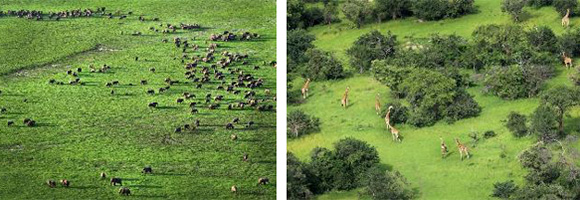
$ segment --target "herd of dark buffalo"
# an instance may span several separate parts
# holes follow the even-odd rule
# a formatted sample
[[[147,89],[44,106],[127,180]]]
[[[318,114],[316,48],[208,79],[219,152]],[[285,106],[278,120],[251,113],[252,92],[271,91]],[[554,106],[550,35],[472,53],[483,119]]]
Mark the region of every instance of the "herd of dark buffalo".
[[[248,54],[234,53],[226,51],[218,52],[220,45],[213,42],[245,41],[260,38],[258,33],[243,32],[238,35],[229,31],[225,31],[220,34],[212,34],[201,43],[194,44],[198,38],[173,37],[173,45],[182,52],[182,56],[173,60],[180,60],[184,70],[183,77],[168,77],[163,80],[164,86],[157,89],[147,88],[149,80],[143,79],[138,83],[128,83],[118,80],[112,80],[103,84],[103,87],[111,88],[110,95],[116,95],[115,88],[120,85],[124,84],[128,86],[143,87],[147,95],[163,95],[174,86],[188,86],[193,90],[189,92],[184,92],[175,99],[176,104],[188,104],[188,112],[195,116],[205,109],[209,111],[222,108],[227,97],[230,101],[224,110],[231,110],[252,109],[258,112],[273,111],[276,100],[275,94],[271,94],[270,89],[264,88],[265,79],[252,75],[252,71],[260,70],[260,65],[250,65]],[[89,9],[68,10],[59,12],[46,12],[36,10],[0,11],[0,17],[7,16],[12,16],[29,19],[42,20],[46,18],[57,20],[64,18],[103,16],[110,18],[116,16],[123,20],[134,13],[106,12],[105,6],[95,10]],[[85,70],[80,67],[68,70],[64,73],[71,79],[67,82],[53,79],[48,80],[48,84],[58,86],[71,85],[84,86],[85,84],[82,79],[83,73],[105,73],[116,68],[104,63],[102,66],[89,65]],[[203,28],[198,24],[183,24],[175,25],[164,23],[159,25],[165,28],[162,32],[163,34],[176,32],[178,27],[183,30],[197,30]],[[256,124],[252,121],[240,122],[241,118],[237,117],[225,123],[225,130],[236,130],[238,124],[244,124],[242,129],[249,129]],[[192,132],[204,124],[198,119],[190,123],[184,124],[170,131],[177,133],[188,131]],[[24,126],[33,127],[38,123],[34,120],[27,118],[23,120]],[[122,186],[122,178],[112,177],[109,183],[114,186],[118,185]],[[127,187],[121,187],[118,192],[122,195],[131,195],[131,190]],[[159,102],[150,102],[146,105],[153,110],[161,107]],[[269,183],[269,179],[261,176],[258,180],[258,185],[265,185]],[[276,67],[276,61],[262,62],[262,66]],[[142,169],[143,174],[153,174],[153,169],[148,166]],[[57,187],[57,181],[49,180],[45,183],[52,188]],[[66,179],[61,179],[60,184],[64,187],[69,187],[71,183]],[[242,161],[248,161],[249,155],[245,152],[242,157]],[[7,126],[17,126],[13,120],[8,120]],[[235,133],[230,136],[231,140],[237,140],[239,136]],[[106,172],[101,172],[100,179],[107,179]],[[237,192],[239,188],[235,185],[231,187],[231,192]],[[200,94],[201,89],[209,89],[210,93]],[[149,27],[149,31],[160,32],[154,27]],[[149,73],[156,73],[156,68],[150,68]],[[4,107],[0,109],[0,113],[4,113],[8,110]],[[147,20],[141,15],[137,20],[144,21]],[[162,43],[169,43],[169,39],[163,39]],[[263,95],[257,95],[257,91],[263,91]],[[136,55],[135,62],[139,62],[140,58]],[[159,21],[159,18],[152,18],[151,21]],[[203,50],[200,45],[207,45]],[[132,35],[142,35],[139,32]]]

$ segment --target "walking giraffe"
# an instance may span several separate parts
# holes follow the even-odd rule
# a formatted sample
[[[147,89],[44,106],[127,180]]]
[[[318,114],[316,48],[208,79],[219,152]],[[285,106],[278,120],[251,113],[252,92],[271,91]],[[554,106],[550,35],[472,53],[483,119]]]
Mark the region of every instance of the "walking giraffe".
[[[469,157],[470,159],[470,154],[469,154],[467,146],[466,146],[461,143],[460,142],[458,138],[455,138],[456,143],[458,147],[460,155],[460,159],[463,160],[464,156],[464,153],[468,159]]]
[[[445,158],[446,157],[448,152],[448,148],[445,143],[444,140],[440,137],[441,144],[441,148],[440,146],[441,150],[442,158]]]
[[[345,93],[344,94],[341,100],[341,104],[346,110],[348,103],[348,97],[349,87],[346,87]]]
[[[377,93],[375,100],[375,108],[377,115],[379,115],[381,108],[380,102],[379,100],[380,94]]]
[[[308,78],[305,83],[301,90],[303,98],[305,99],[308,95],[308,91],[310,80],[310,78]]]
[[[567,11],[566,15],[562,18],[561,23],[562,26],[564,27],[568,27],[570,22],[569,16],[570,12],[570,9],[567,9]]]
[[[387,129],[390,129],[391,125],[390,124],[390,113],[393,108],[393,106],[389,106],[387,113],[385,117],[385,122],[387,126]]]
[[[391,131],[393,141],[400,142],[401,142],[401,140],[399,136],[399,130],[398,130],[393,126],[389,124],[388,125],[390,128],[390,133]]]
[[[565,52],[562,52],[562,57],[566,68],[567,67],[568,69],[573,66],[572,63],[572,59],[570,57],[566,56]]]

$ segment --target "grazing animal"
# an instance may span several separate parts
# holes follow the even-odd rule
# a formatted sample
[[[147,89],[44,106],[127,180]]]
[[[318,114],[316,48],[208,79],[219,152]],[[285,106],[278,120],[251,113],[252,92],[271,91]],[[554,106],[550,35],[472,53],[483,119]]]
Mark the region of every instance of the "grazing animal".
[[[150,68],[150,71],[154,73],[156,70],[155,68]]]
[[[147,93],[151,95],[155,94],[155,91],[153,89],[149,89],[148,91],[147,89]]]
[[[102,179],[106,179],[107,176],[105,172],[101,172],[100,174],[100,178]]]
[[[445,158],[446,157],[448,152],[448,148],[445,143],[443,139],[440,136],[441,146],[441,150],[442,158]]]
[[[56,187],[56,181],[52,180],[47,180],[47,182],[46,182],[48,186],[52,188]]]
[[[184,99],[180,98],[179,98],[175,101],[178,103],[183,103],[184,101]]]
[[[153,173],[153,171],[151,167],[152,166],[147,166],[143,168],[142,173],[146,174],[149,173]]]
[[[231,192],[234,193],[238,192],[237,191],[237,188],[234,184],[231,188]]]
[[[36,122],[33,120],[29,119],[25,119],[24,122],[25,125],[29,127],[31,127],[35,126]]]
[[[233,119],[232,122],[233,123],[238,123],[239,121],[239,117],[238,119],[237,117]]]
[[[148,106],[151,108],[156,108],[158,104],[157,102],[151,102],[151,104],[150,102]]]
[[[141,85],[146,85],[148,83],[147,80],[142,80],[140,81]]]
[[[123,187],[119,189],[119,194],[127,196],[132,194],[131,193],[131,192],[129,188]]]
[[[375,98],[375,106],[376,114],[378,115],[381,109],[380,101],[379,100],[380,94],[377,93],[376,97]]]
[[[7,124],[8,126],[12,126],[14,123],[14,121],[10,120],[8,120]]]
[[[192,109],[191,112],[192,114],[196,114],[199,113],[198,109]]]
[[[226,130],[233,130],[234,129],[234,125],[232,123],[228,123],[227,125],[226,123]]]
[[[568,69],[573,66],[572,63],[572,59],[570,57],[566,56],[565,52],[562,52],[562,57],[566,68],[567,67]]]
[[[348,97],[349,87],[347,87],[343,96],[341,100],[341,106],[345,108],[346,109],[348,105]]]
[[[61,186],[68,187],[70,186],[70,182],[66,179],[62,179],[61,181],[60,179],[60,183],[63,185]]]
[[[460,142],[458,138],[455,138],[456,143],[459,150],[460,155],[460,159],[463,160],[465,155],[468,158],[470,158],[470,154],[469,154],[467,146],[466,146]]]
[[[115,178],[111,178],[110,183],[111,185],[116,186],[118,184],[122,186],[122,180],[121,178],[113,177]]]
[[[230,140],[234,140],[234,141],[238,139],[238,136],[235,134],[231,134],[230,138],[232,139]]]
[[[254,123],[255,122],[251,121],[247,123],[246,128],[250,128],[253,124],[254,126]]]
[[[265,185],[269,183],[269,179],[267,178],[259,178],[258,181],[258,185]]]
[[[249,155],[246,153],[244,153],[243,156],[243,161],[245,161],[243,162],[248,161]]]
[[[308,78],[305,83],[301,90],[303,98],[304,100],[308,95],[309,86],[310,82],[310,78]]]
[[[567,9],[566,15],[562,18],[561,23],[562,26],[565,27],[569,27],[570,19],[569,20],[570,9]]]

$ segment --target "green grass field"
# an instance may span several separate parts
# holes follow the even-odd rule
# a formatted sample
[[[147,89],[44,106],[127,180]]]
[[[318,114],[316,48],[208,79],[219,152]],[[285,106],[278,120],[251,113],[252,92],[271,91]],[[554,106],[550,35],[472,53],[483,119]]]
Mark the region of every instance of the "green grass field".
[[[7,112],[0,115],[0,184],[0,199],[112,199],[121,197],[117,192],[119,187],[110,186],[108,180],[99,180],[99,173],[106,172],[109,177],[121,177],[135,198],[182,199],[275,199],[276,144],[275,111],[258,111],[254,108],[227,110],[227,104],[243,101],[243,93],[250,88],[240,88],[242,95],[237,95],[214,89],[220,84],[214,79],[199,89],[183,75],[186,71],[181,63],[181,50],[171,43],[173,37],[186,37],[191,44],[199,44],[201,49],[196,52],[187,51],[188,56],[206,54],[207,39],[211,33],[251,31],[260,34],[261,38],[250,41],[215,42],[221,45],[216,51],[218,60],[222,51],[249,54],[248,65],[235,64],[230,68],[237,68],[264,80],[264,86],[256,89],[257,98],[266,100],[261,105],[274,105],[276,69],[263,63],[275,60],[275,0],[244,0],[222,1],[184,0],[165,1],[153,0],[128,1],[102,0],[62,1],[50,0],[5,0],[0,3],[0,10],[17,10],[21,9],[51,11],[105,7],[111,12],[134,13],[123,20],[100,17],[37,21],[13,17],[0,17],[0,107],[5,107]],[[148,30],[162,23],[180,23],[201,24],[202,30],[179,30],[175,33],[165,35]],[[219,109],[209,110],[202,98],[208,93],[225,96]],[[49,179],[69,179],[71,188],[49,188],[44,182]],[[74,78],[64,72],[80,67],[84,70],[78,76],[85,85],[67,85]],[[175,127],[200,120],[200,126],[194,131],[174,133]],[[157,89],[167,85],[163,80],[168,77],[181,81],[166,92],[158,94]],[[107,73],[89,73],[90,64],[100,67],[104,64],[112,66]],[[175,102],[185,92],[193,93],[198,97],[181,104]],[[226,130],[224,126],[238,116],[241,122],[232,130]],[[189,102],[200,102],[198,114],[190,114]],[[26,117],[37,121],[36,127],[25,127],[22,122]],[[155,172],[150,175],[141,175],[141,168],[150,165]],[[269,177],[270,185],[256,186],[259,177]],[[147,19],[160,18],[159,22],[148,21],[140,22],[137,17],[142,14]],[[108,88],[104,84],[117,79],[121,84]],[[50,79],[65,82],[64,86],[48,84]],[[225,81],[237,78],[237,74],[225,73]],[[159,107],[155,109],[148,108],[148,102],[159,102]],[[231,185],[236,185],[239,191],[236,195],[230,192]],[[255,121],[253,128],[245,128],[243,123]],[[250,161],[242,162],[243,153],[249,154]],[[147,95],[147,89],[155,89],[156,95]],[[233,142],[229,136],[234,133],[240,138]],[[163,143],[165,136],[170,134],[171,142]],[[130,36],[135,31],[143,32],[142,36]],[[7,126],[7,120],[14,120],[15,126]],[[148,80],[148,85],[139,85],[141,79]],[[154,74],[148,70],[153,67],[157,69]],[[161,43],[162,39],[168,39],[170,43]],[[259,65],[261,69],[252,69],[253,65]],[[263,89],[271,89],[269,96]]]
[[[478,117],[461,120],[451,124],[440,122],[430,127],[420,128],[404,125],[398,127],[404,140],[401,144],[392,142],[390,134],[384,124],[384,120],[376,115],[374,108],[375,95],[380,92],[382,104],[390,101],[389,88],[381,84],[369,75],[363,74],[336,81],[312,82],[310,89],[310,96],[304,104],[289,106],[289,110],[301,109],[308,114],[321,118],[321,131],[298,139],[288,141],[288,150],[304,161],[308,160],[310,152],[313,148],[319,146],[331,148],[333,143],[345,137],[352,137],[363,140],[377,148],[382,162],[394,170],[400,171],[419,192],[419,199],[489,199],[495,182],[513,180],[518,184],[523,184],[523,177],[526,173],[521,167],[517,157],[522,150],[527,148],[537,140],[533,137],[515,138],[505,127],[503,121],[512,110],[530,115],[540,102],[537,98],[508,101],[482,93],[482,86],[473,87],[468,90],[483,109]],[[391,30],[402,43],[411,38],[424,38],[434,33],[445,34],[457,34],[468,38],[477,26],[485,24],[499,24],[512,23],[508,15],[501,12],[500,7],[501,1],[491,0],[474,1],[480,12],[455,19],[418,23],[414,17],[377,24],[368,24],[359,29],[350,29],[351,25],[346,21],[332,25],[316,26],[308,30],[316,36],[315,46],[324,50],[334,52],[337,57],[341,59],[349,70],[348,58],[345,54],[346,49],[361,35],[375,29],[384,33]],[[547,25],[559,35],[565,31],[560,25],[560,18],[552,6],[539,9],[525,8],[530,13],[523,25],[528,28],[537,25]],[[557,76],[547,82],[546,87],[552,87],[556,85],[571,85],[568,75],[573,70],[565,70],[557,66]],[[333,191],[317,197],[319,199],[357,199],[359,190],[353,191]],[[459,154],[453,140],[456,136],[469,145],[473,154],[471,159],[460,161]],[[574,108],[566,120],[566,129],[574,135],[578,135],[577,131],[580,108]],[[497,137],[479,140],[476,147],[471,147],[472,143],[467,134],[476,130],[480,135],[487,130],[495,130]],[[450,155],[445,159],[440,158],[439,136],[444,138],[451,151]],[[346,86],[350,86],[349,96],[351,104],[346,110],[339,105]],[[302,86],[304,80],[298,79],[292,81],[295,90]],[[577,141],[568,141],[566,146],[578,149],[580,145]],[[572,18],[571,23],[575,29],[580,23],[579,18]]]

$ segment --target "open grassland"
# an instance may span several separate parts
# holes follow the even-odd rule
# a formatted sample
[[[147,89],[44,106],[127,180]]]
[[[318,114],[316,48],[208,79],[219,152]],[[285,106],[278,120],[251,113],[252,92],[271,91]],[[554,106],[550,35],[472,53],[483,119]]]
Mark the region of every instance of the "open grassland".
[[[536,141],[535,137],[516,138],[505,128],[504,121],[511,110],[528,115],[538,106],[539,100],[535,98],[507,101],[491,95],[483,94],[481,84],[467,90],[483,109],[478,117],[461,120],[451,124],[442,121],[430,127],[418,128],[407,125],[397,126],[403,138],[401,144],[393,142],[382,118],[376,115],[374,108],[375,94],[380,93],[382,105],[393,100],[388,87],[384,86],[369,75],[363,74],[336,81],[312,82],[310,89],[310,96],[304,104],[288,106],[290,111],[298,109],[321,119],[321,132],[288,141],[288,150],[304,161],[309,159],[311,150],[318,146],[330,148],[337,141],[346,137],[352,137],[363,140],[377,148],[382,163],[388,167],[401,172],[418,192],[420,199],[489,199],[495,182],[513,180],[518,184],[524,183],[523,177],[526,173],[521,167],[517,157],[522,150],[528,147]],[[377,24],[368,24],[359,29],[351,29],[347,21],[331,25],[317,26],[308,30],[316,36],[315,46],[324,50],[334,52],[351,71],[355,71],[348,66],[348,58],[345,52],[360,35],[376,29],[383,33],[390,31],[396,35],[402,44],[411,38],[424,38],[432,34],[456,34],[468,38],[477,26],[488,24],[499,24],[512,23],[509,16],[501,12],[500,5],[501,1],[489,0],[474,1],[480,12],[455,19],[418,23],[414,17]],[[560,18],[552,6],[539,9],[526,8],[529,14],[521,25],[532,27],[536,25],[546,25],[559,34],[565,31],[560,25]],[[573,71],[557,67],[557,75],[547,82],[546,88],[558,85],[571,85],[568,75]],[[574,108],[565,119],[567,132],[577,136],[580,108]],[[358,190],[343,192],[331,192],[317,197],[321,199],[359,199]],[[452,140],[455,136],[470,147],[473,157],[467,160],[461,161],[455,144]],[[482,135],[487,130],[494,130],[497,136],[490,139],[482,139],[474,146],[467,134],[475,131]],[[445,160],[441,158],[439,146],[439,137],[443,137],[452,152]],[[339,105],[346,86],[350,87],[349,100],[351,104],[346,110]],[[576,140],[565,143],[570,150],[579,149],[579,144]],[[293,80],[294,90],[298,90],[305,80],[299,79]],[[580,24],[579,18],[571,18],[574,29]]]
[[[227,104],[244,101],[243,94],[250,88],[240,88],[242,95],[234,95],[223,90],[216,90],[219,80],[213,80],[199,89],[183,75],[186,71],[181,63],[182,52],[171,43],[173,37],[188,37],[190,44],[200,44],[200,51],[194,52],[188,49],[187,55],[203,55],[209,43],[205,42],[211,33],[251,31],[260,34],[261,38],[250,41],[215,42],[221,46],[215,52],[219,55],[223,51],[248,54],[248,65],[234,64],[231,68],[239,68],[247,74],[264,79],[264,86],[256,89],[256,98],[265,100],[264,105],[275,105],[275,68],[262,63],[275,60],[275,2],[270,0],[250,1],[212,1],[190,0],[164,1],[114,1],[110,0],[84,1],[0,1],[1,10],[17,10],[21,9],[51,11],[105,7],[111,12],[134,13],[123,20],[98,17],[38,21],[12,17],[0,17],[0,91],[0,107],[5,107],[7,112],[0,115],[0,187],[0,199],[110,199],[120,197],[117,193],[118,187],[110,186],[108,180],[99,180],[99,172],[106,172],[109,177],[123,178],[123,185],[131,189],[132,195],[138,198],[205,199],[239,198],[244,199],[275,199],[275,140],[275,111],[258,111],[254,108],[227,110]],[[159,23],[181,23],[199,23],[203,29],[178,31],[167,35],[150,31],[149,27],[161,28]],[[208,109],[203,97],[207,94],[225,95],[220,108],[213,110]],[[71,188],[48,188],[44,182],[48,179],[67,179],[71,181]],[[74,78],[64,72],[81,67],[83,71],[77,74],[85,85],[67,85]],[[175,128],[200,119],[200,126],[194,131],[174,132]],[[107,64],[112,68],[105,73],[89,73],[91,64],[97,67]],[[180,80],[164,93],[157,93],[157,89],[166,86],[164,79]],[[175,102],[186,91],[198,97],[180,104]],[[240,119],[234,130],[225,130],[225,124],[236,117]],[[189,102],[200,102],[198,114],[190,114]],[[21,121],[29,117],[37,122],[36,127],[25,127]],[[269,177],[270,185],[256,186],[259,177]],[[152,166],[154,173],[150,175],[141,175],[143,166]],[[140,22],[137,18],[142,14],[147,19],[160,18],[159,22],[148,21]],[[104,84],[117,79],[121,84],[108,88]],[[224,73],[227,84],[238,75]],[[61,81],[66,85],[47,84],[50,79]],[[148,108],[148,102],[159,102],[157,109]],[[237,195],[229,192],[232,185],[239,187]],[[230,134],[237,134],[239,138],[236,142],[230,139]],[[243,127],[249,120],[256,124],[249,128]],[[249,161],[242,162],[243,153],[249,154]],[[156,95],[147,95],[147,89],[155,89]],[[8,119],[17,123],[10,127],[6,126]],[[142,36],[130,36],[135,31],[143,32]],[[148,85],[139,85],[140,80],[148,80]],[[272,90],[270,95],[264,93],[265,88]],[[156,73],[149,72],[149,68],[156,68]],[[162,43],[161,39],[168,39],[170,43]],[[252,69],[257,64],[261,69]]]

